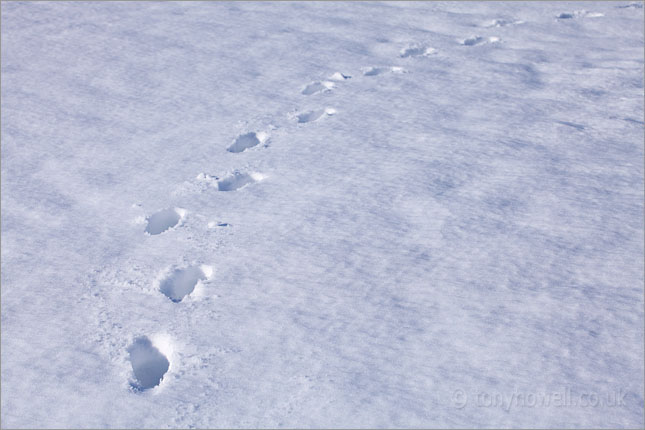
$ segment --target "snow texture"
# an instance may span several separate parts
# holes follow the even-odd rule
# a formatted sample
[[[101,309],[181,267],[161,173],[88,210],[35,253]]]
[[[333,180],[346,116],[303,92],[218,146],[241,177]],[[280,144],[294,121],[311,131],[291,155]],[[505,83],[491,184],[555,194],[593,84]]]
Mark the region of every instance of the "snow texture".
[[[428,427],[635,428],[644,427],[644,187],[644,10],[640,2],[49,2],[2,2],[1,243],[2,258],[1,423],[2,428]]]

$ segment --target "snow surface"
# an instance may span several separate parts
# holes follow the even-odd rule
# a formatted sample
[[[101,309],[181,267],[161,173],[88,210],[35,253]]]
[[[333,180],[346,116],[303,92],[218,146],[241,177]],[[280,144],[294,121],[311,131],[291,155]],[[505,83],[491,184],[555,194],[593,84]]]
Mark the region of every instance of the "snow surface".
[[[642,2],[617,2],[208,3],[202,2],[2,2],[2,427],[643,427],[643,281],[644,32]],[[489,396],[538,395],[597,396],[595,403],[488,405]],[[621,402],[603,402],[616,392]]]

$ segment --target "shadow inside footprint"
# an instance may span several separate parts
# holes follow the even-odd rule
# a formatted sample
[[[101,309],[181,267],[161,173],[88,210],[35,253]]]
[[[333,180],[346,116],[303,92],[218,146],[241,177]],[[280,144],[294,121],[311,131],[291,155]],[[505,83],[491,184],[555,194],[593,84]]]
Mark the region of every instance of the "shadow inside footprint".
[[[169,367],[169,361],[158,349],[154,347],[149,339],[145,336],[136,339],[128,349],[129,357],[136,381],[130,384],[132,387],[141,391],[158,386]]]

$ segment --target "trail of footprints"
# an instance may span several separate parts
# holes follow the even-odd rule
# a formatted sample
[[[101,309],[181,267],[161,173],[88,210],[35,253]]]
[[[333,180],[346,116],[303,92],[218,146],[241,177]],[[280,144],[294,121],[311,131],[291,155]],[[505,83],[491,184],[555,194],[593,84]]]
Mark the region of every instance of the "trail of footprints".
[[[130,385],[134,391],[142,391],[154,388],[160,384],[171,367],[170,357],[161,352],[165,349],[146,336],[136,337],[127,349],[133,377]],[[157,291],[178,305],[192,295],[212,278],[214,270],[212,266],[201,264],[195,264],[185,267],[176,267],[166,270],[160,278],[155,282]],[[219,191],[228,192],[237,191],[266,179],[262,173],[250,171],[235,171],[222,177],[214,176],[204,173],[197,175],[196,180]],[[146,217],[145,234],[150,236],[165,235],[181,226],[187,214],[187,210],[182,208],[164,208]],[[233,139],[226,149],[230,153],[239,154],[261,147],[267,147],[270,141],[270,130],[256,130],[243,132]],[[337,72],[325,79],[314,81],[301,87],[300,93],[305,96],[314,96],[331,92],[341,83],[351,80],[353,76]],[[289,118],[297,124],[308,124],[337,114],[337,109],[329,107],[302,111],[289,114]],[[434,56],[438,50],[425,44],[415,43],[403,47],[399,52],[399,58],[408,59]],[[380,75],[407,73],[407,70],[399,66],[370,66],[361,69],[361,75],[367,78]],[[501,41],[500,37],[475,35],[457,41],[463,46],[472,47]],[[604,14],[584,11],[562,12],[554,18],[560,20],[579,18],[596,18]],[[482,28],[495,28],[522,24],[524,21],[495,19],[478,24]],[[228,226],[230,224],[210,221],[207,228]],[[633,3],[619,8],[642,7],[639,3]]]

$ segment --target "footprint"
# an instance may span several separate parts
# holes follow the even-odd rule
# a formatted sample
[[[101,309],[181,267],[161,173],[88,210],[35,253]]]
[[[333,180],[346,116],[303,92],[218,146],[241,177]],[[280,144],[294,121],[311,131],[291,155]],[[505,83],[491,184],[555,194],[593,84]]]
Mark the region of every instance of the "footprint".
[[[255,172],[249,173],[236,172],[231,175],[223,179],[217,181],[218,191],[235,191],[240,189],[250,184],[261,181],[264,177],[263,175]]]
[[[186,210],[179,208],[168,208],[155,213],[147,218],[147,224],[145,232],[151,235],[157,235],[175,227],[182,221],[186,214]]]
[[[351,78],[351,76],[349,75],[344,75],[343,73],[339,72],[335,72],[335,73],[331,75],[328,79],[335,81],[343,81]]]
[[[363,75],[366,76],[374,76],[386,73],[407,73],[407,71],[401,67],[394,66],[392,67],[369,67],[362,69]]]
[[[468,38],[461,41],[461,44],[465,46],[473,46],[480,45],[488,43],[495,43],[500,41],[501,39],[498,37],[488,37],[474,36],[469,38]]]
[[[201,265],[203,266],[193,266],[181,269],[176,269],[161,281],[159,285],[159,290],[171,300],[176,303],[180,302],[188,295],[192,293],[199,282],[210,278],[213,271],[211,266]]]
[[[265,175],[255,172],[247,173],[235,172],[230,175],[222,179],[218,177],[203,173],[198,174],[196,178],[198,182],[206,183],[208,185],[217,187],[219,191],[234,191],[242,188],[252,183],[262,181],[265,177]]]
[[[308,85],[300,92],[305,95],[310,95],[322,92],[326,92],[331,91],[334,87],[334,83],[330,81],[316,81],[318,82],[313,82]]]
[[[589,12],[585,10],[578,10],[580,11],[568,12],[561,13],[555,18],[559,19],[563,19],[584,18],[592,18],[603,17],[605,14],[598,12]]]
[[[313,111],[304,112],[296,115],[298,123],[306,123],[315,121],[319,119],[324,116],[331,116],[337,113],[336,109],[331,108],[322,109]]]
[[[238,153],[243,152],[248,149],[264,143],[268,141],[269,134],[265,132],[251,132],[239,135],[227,149],[227,151],[234,153]]]
[[[493,19],[495,20],[486,21],[481,24],[481,27],[487,28],[498,27],[505,27],[505,26],[522,24],[525,22],[520,20],[513,21],[509,21],[501,19]]]
[[[136,339],[128,349],[129,355],[129,359],[131,363],[135,379],[130,385],[135,389],[141,391],[152,388],[159,385],[165,374],[168,370],[170,364],[168,360],[152,343],[147,337],[143,336]]]
[[[403,58],[425,56],[429,56],[436,53],[436,49],[422,45],[414,44],[405,48],[400,51],[400,57]]]

